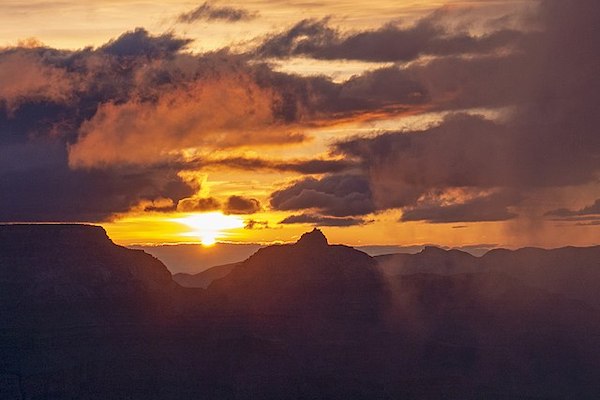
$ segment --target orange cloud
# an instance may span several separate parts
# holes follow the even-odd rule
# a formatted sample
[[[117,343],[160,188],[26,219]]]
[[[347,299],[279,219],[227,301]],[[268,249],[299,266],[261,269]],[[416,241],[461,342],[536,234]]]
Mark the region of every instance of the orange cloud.
[[[280,125],[272,112],[278,98],[273,91],[259,86],[248,76],[241,74],[199,81],[160,93],[155,101],[146,101],[136,98],[122,104],[108,103],[101,105],[95,115],[80,126],[81,139],[69,148],[69,162],[71,167],[91,167],[118,164],[145,164],[159,162],[177,155],[185,148],[221,149],[249,145],[274,144],[302,141],[304,137]]]
[[[20,52],[15,52],[2,55],[0,59],[0,102],[5,102],[7,109],[11,112],[15,111],[24,100],[31,101],[32,99],[47,100],[58,102],[66,102],[70,97],[74,88],[72,81],[68,78],[66,72],[62,69],[43,64],[41,60],[37,55]]]

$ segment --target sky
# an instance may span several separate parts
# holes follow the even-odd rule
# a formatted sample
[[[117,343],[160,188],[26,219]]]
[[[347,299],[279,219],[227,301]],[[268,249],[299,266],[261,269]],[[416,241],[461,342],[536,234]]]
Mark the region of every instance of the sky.
[[[0,10],[0,222],[82,222],[102,225],[114,241],[123,245],[173,243],[266,243],[292,241],[314,226],[322,228],[332,243],[405,246],[422,245],[504,247],[586,245],[600,244],[600,77],[600,4],[591,0],[358,1],[129,1],[103,0],[23,1],[4,0]]]

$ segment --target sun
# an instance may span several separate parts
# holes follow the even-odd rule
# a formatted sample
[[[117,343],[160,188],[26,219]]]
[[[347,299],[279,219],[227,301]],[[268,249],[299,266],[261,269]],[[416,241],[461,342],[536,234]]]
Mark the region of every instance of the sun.
[[[220,212],[211,212],[207,213],[195,214],[180,218],[176,218],[174,221],[188,226],[194,230],[185,234],[185,235],[198,237],[200,240],[203,246],[211,246],[215,244],[219,238],[227,235],[224,231],[232,229],[242,228],[244,225],[243,219],[237,216],[229,215],[225,215]]]

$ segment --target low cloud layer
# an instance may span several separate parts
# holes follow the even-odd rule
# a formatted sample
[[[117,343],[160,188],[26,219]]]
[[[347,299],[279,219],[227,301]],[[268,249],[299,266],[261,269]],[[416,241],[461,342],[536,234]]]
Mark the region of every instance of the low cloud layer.
[[[243,170],[259,170],[289,171],[307,175],[332,173],[341,172],[358,167],[357,163],[348,160],[340,159],[296,159],[280,160],[261,158],[231,157],[229,158],[198,160],[198,166],[222,166],[228,168],[233,168]]]
[[[445,10],[440,10],[408,27],[402,27],[392,24],[385,25],[378,29],[345,34],[330,27],[328,18],[320,20],[308,19],[302,20],[286,31],[268,37],[256,50],[260,56],[282,58],[300,56],[330,60],[335,59],[356,60],[378,62],[402,62],[414,60],[425,55],[444,56],[458,54],[484,54],[502,50],[514,46],[523,33],[513,30],[503,29],[479,36],[472,35],[467,32],[452,32],[444,27]]]
[[[431,223],[479,222],[498,221],[503,221],[515,218],[518,215],[510,211],[510,206],[517,204],[520,200],[519,196],[511,195],[507,193],[496,193],[469,199],[465,201],[446,204],[439,202],[420,204],[413,207],[408,207],[404,211],[400,221],[425,221]]]

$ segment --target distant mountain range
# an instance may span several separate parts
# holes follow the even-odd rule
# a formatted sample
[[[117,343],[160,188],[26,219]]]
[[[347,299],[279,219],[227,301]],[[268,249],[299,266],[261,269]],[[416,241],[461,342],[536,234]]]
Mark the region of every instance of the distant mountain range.
[[[198,274],[212,267],[235,263],[244,260],[266,245],[252,243],[217,243],[213,246],[207,247],[196,244],[174,244],[152,245],[133,245],[128,247],[137,250],[142,250],[156,257],[165,263],[170,271],[174,274]],[[362,251],[372,256],[399,253],[415,254],[423,250],[427,245],[400,246],[386,245],[369,245],[367,246],[353,246],[358,250]],[[479,257],[497,246],[491,244],[476,245],[457,248],[457,249]]]
[[[428,247],[416,255],[401,254],[373,257],[347,246],[330,245],[319,230],[304,234],[297,243],[263,247],[244,261],[216,267],[198,275],[173,277],[162,263],[150,255],[113,244],[100,227],[80,225],[0,225],[0,399],[102,399],[113,398],[146,399],[196,398],[209,399],[567,399],[600,399],[600,247],[587,248],[495,250],[479,258],[460,251]]]
[[[222,265],[236,263],[247,258],[264,246],[257,244],[246,244],[216,243],[214,246],[207,247],[197,244],[186,244],[164,245],[144,246],[138,245],[129,247],[138,250],[142,250],[150,254],[164,262],[172,273],[184,273],[195,274],[217,265]]]
[[[178,273],[173,275],[173,280],[182,286],[185,287],[206,289],[214,280],[219,279],[227,275],[237,266],[242,262],[228,264],[215,266],[196,274]]]
[[[390,254],[375,256],[376,268],[385,276],[421,274],[451,275],[473,273],[502,273],[527,285],[563,295],[573,299],[583,300],[600,308],[600,246],[582,248],[568,247],[548,250],[535,248],[524,248],[517,250],[494,249],[479,257],[456,249],[446,250],[431,246],[427,246],[416,254],[404,253]],[[182,286],[187,287],[207,288],[212,281],[225,277],[237,266],[243,263],[239,262],[210,268],[198,274],[174,274],[173,279]]]

